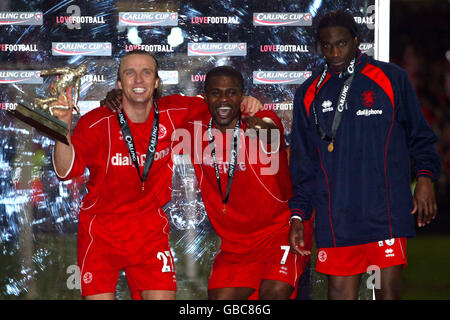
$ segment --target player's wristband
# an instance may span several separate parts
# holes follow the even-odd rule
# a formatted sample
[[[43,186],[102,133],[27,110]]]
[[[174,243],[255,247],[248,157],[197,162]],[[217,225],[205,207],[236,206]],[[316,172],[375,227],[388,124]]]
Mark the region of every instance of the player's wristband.
[[[298,220],[303,221],[301,217],[296,215],[293,216],[292,215],[289,221],[289,224],[291,224],[292,219],[300,219]]]
[[[423,170],[418,170],[416,174],[416,178],[418,179],[420,177],[425,177],[429,178],[434,182],[436,180],[435,177],[431,171],[429,170],[421,169]]]

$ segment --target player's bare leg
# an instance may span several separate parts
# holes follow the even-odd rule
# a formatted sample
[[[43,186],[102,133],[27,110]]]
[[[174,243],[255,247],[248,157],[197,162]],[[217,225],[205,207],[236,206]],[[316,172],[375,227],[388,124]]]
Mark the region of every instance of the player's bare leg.
[[[358,275],[346,276],[334,276],[328,275],[328,300],[357,300],[361,277],[359,273]]]
[[[384,268],[380,270],[380,283],[381,289],[375,289],[375,296],[377,300],[401,300],[402,281],[403,265],[391,266],[393,267]]]
[[[145,290],[141,292],[142,299],[145,300],[175,300],[176,291],[166,290]]]
[[[86,300],[115,300],[115,293],[103,293],[101,294],[90,295],[83,298]]]
[[[287,283],[281,281],[271,280],[266,279],[261,281],[259,292],[259,299],[264,300],[288,300],[290,297],[294,289],[292,286]]]
[[[211,300],[246,300],[255,290],[252,288],[242,287],[238,287],[236,288],[220,288],[208,290],[208,299]]]

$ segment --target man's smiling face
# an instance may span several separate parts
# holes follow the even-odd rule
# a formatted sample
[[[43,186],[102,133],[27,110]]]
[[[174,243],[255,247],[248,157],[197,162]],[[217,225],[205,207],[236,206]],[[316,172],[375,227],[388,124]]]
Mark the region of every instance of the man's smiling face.
[[[118,86],[123,92],[123,102],[133,105],[139,104],[142,105],[146,105],[150,102],[152,102],[155,89],[159,87],[159,80],[156,68],[156,63],[153,58],[147,55],[137,54],[131,54],[131,55],[124,57],[121,63],[119,72],[120,76],[120,80],[118,80]]]
[[[218,129],[223,130],[228,129],[226,128],[232,129],[239,117],[240,111],[240,105],[244,96],[242,88],[239,82],[236,78],[229,76],[214,76],[209,83],[205,91],[205,99],[208,104],[209,110],[212,116],[214,123]]]

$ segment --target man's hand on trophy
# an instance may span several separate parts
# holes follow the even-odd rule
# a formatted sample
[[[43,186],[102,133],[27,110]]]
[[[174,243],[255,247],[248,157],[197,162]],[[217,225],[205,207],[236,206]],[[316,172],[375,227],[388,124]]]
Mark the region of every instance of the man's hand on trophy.
[[[65,95],[61,94],[58,98],[58,100],[52,103],[52,107],[54,107],[53,114],[56,117],[67,124],[70,130],[72,120],[72,116],[74,105],[73,106],[72,87],[71,86],[66,89]]]
[[[107,94],[105,99],[101,100],[100,105],[106,107],[112,111],[114,112],[119,111],[122,109],[122,104],[121,106],[122,100],[122,90],[118,89],[114,89],[110,91]]]

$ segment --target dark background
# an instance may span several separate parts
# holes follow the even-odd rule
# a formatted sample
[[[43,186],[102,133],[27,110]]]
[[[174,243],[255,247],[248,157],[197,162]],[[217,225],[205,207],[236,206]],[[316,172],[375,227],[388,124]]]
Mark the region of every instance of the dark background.
[[[406,69],[414,86],[423,110],[434,131],[438,136],[437,150],[441,157],[442,165],[442,172],[440,180],[435,184],[439,209],[438,216],[433,223],[419,231],[419,233],[450,233],[450,128],[449,124],[450,116],[449,100],[450,96],[450,50],[449,35],[450,5],[448,1],[442,0],[424,0],[420,1],[406,0],[392,0],[391,5],[390,30],[390,61],[395,63]]]

